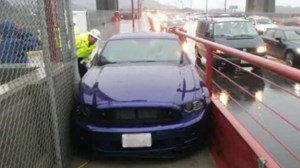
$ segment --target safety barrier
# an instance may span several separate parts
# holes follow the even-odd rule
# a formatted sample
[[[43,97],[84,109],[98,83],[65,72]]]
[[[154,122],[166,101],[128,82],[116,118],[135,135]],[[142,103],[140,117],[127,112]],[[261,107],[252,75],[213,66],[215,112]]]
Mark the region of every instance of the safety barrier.
[[[300,157],[297,152],[287,140],[283,140],[282,135],[272,127],[264,122],[265,118],[258,115],[272,115],[276,120],[273,122],[284,123],[292,132],[300,134],[300,127],[294,122],[281,111],[275,110],[274,105],[270,105],[263,101],[250,91],[239,84],[234,78],[218,69],[213,66],[213,59],[216,57],[235,69],[251,76],[248,80],[249,84],[253,80],[257,79],[262,82],[256,82],[255,85],[264,84],[266,83],[272,87],[278,89],[288,95],[299,101],[300,97],[288,89],[254,72],[249,72],[240,66],[217,55],[214,51],[218,50],[231,56],[245,61],[255,66],[264,69],[269,73],[273,73],[294,81],[300,83],[300,70],[251,54],[200,38],[189,35],[177,29],[173,32],[180,36],[184,36],[198,43],[203,43],[206,47],[206,59],[205,72],[198,67],[199,72],[205,74],[206,84],[210,91],[214,105],[214,124],[213,147],[212,151],[219,166],[221,166],[220,160],[229,167],[238,167],[242,164],[245,167],[252,167],[257,164],[263,167],[285,167],[290,164],[300,164]],[[235,97],[237,97],[225,91],[224,87],[220,85],[226,80],[241,93],[239,94],[245,94],[249,97],[257,100],[259,107],[265,110],[259,114],[255,115],[251,111],[242,105]],[[229,109],[225,105],[233,107],[239,108],[239,112],[248,117],[248,122],[254,123],[259,130],[264,133],[264,138],[253,130],[243,122],[239,121],[238,117]],[[276,144],[276,148],[286,155],[292,162],[288,163],[274,152],[270,152],[270,148],[267,143],[262,143],[263,138],[272,140],[272,144]],[[228,99],[230,99],[232,104],[228,105]],[[224,102],[224,94],[227,96]],[[246,147],[247,145],[251,150]]]
[[[77,82],[76,78],[75,67],[76,59],[74,52],[74,34],[69,0],[42,0],[18,1],[0,0],[0,100],[0,167],[56,167],[58,168],[70,166],[71,151],[69,133],[70,114],[75,103],[74,90],[74,83]]]

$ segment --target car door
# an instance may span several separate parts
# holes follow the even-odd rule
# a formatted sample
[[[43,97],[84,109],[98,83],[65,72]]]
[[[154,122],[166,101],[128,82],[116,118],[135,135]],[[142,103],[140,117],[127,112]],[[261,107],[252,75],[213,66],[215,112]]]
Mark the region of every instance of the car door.
[[[201,22],[199,26],[200,26],[199,34],[197,35],[198,37],[206,39],[206,33],[208,30],[208,26],[206,26],[210,24],[209,23],[205,21],[206,22]],[[198,52],[201,56],[206,56],[206,46],[202,43],[198,42],[197,44]]]
[[[205,31],[202,32],[201,37],[207,40],[212,41],[213,41],[213,35],[214,31],[213,30],[213,25],[215,24],[208,22],[207,21],[205,25],[202,25],[205,27]],[[206,46],[203,44],[201,44],[201,52],[206,58]]]
[[[274,54],[273,50],[274,46],[274,39],[275,41],[274,37],[273,37],[276,30],[274,29],[267,29],[267,30],[262,37],[264,41],[266,44],[267,49],[267,53],[268,55],[272,55]]]
[[[285,45],[286,38],[284,34],[283,30],[277,30],[274,35],[274,39],[273,42],[274,44],[272,48],[273,51],[271,52],[274,52],[273,56],[279,59],[284,59],[284,53],[286,49],[286,43]],[[277,39],[281,39],[282,40],[277,40]]]

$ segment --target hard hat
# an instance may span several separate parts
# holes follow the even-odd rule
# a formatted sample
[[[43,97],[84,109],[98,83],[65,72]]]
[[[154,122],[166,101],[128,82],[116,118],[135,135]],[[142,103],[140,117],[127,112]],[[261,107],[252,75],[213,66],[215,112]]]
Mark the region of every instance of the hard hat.
[[[97,40],[101,40],[101,32],[100,31],[96,29],[92,29],[89,33],[89,35],[90,35],[97,39]]]

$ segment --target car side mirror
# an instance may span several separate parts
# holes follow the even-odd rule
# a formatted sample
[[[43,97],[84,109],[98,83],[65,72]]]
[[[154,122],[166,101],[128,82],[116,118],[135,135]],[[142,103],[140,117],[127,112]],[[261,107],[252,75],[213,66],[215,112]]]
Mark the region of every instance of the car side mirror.
[[[205,35],[205,37],[211,37],[212,36],[210,32],[206,32]]]
[[[278,37],[276,37],[275,40],[278,40],[276,41],[282,42],[282,38]]]

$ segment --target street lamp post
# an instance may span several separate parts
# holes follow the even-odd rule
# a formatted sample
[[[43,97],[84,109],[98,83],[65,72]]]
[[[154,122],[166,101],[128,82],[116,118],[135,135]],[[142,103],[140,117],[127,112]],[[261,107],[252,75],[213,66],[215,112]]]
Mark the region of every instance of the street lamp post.
[[[225,0],[224,9],[225,14],[227,11],[227,0]]]
[[[208,0],[206,0],[206,16],[208,13]]]
[[[132,12],[132,31],[135,32],[135,15],[134,4],[134,0],[131,0],[131,6],[132,10],[131,8]]]

